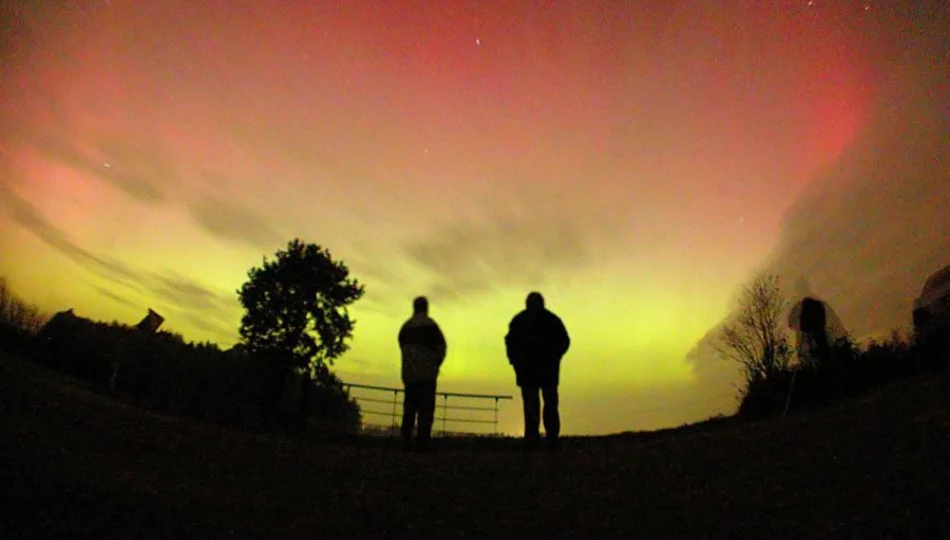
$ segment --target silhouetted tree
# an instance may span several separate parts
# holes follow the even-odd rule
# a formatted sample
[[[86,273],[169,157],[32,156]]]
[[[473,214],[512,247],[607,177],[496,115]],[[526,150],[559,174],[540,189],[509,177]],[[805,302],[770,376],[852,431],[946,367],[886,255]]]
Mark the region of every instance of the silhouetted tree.
[[[43,323],[45,318],[36,307],[25,303],[9,288],[5,278],[0,277],[0,353],[16,351],[38,332]]]
[[[240,334],[249,354],[273,363],[283,382],[294,368],[309,372],[302,386],[301,413],[304,417],[310,380],[335,386],[328,368],[348,347],[346,341],[351,338],[354,322],[349,316],[347,307],[363,296],[364,287],[349,276],[349,270],[343,262],[333,260],[327,249],[295,239],[288,243],[286,250],[278,251],[274,260],[264,258],[262,266],[249,269],[248,280],[237,292],[246,312],[241,321]]]
[[[748,285],[743,288],[739,302],[739,306],[734,318],[720,330],[718,343],[714,346],[722,357],[740,364],[746,380],[747,389],[756,382],[768,379],[788,370],[791,359],[791,349],[787,335],[782,326],[782,318],[787,302],[781,291],[778,277],[770,275],[759,275]]]

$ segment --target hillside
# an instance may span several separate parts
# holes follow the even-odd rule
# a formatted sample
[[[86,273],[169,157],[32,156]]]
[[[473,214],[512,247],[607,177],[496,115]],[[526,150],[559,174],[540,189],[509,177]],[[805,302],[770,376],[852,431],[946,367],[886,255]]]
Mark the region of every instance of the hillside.
[[[0,482],[4,504],[0,506],[0,538],[373,538],[404,533],[417,538],[548,538],[573,537],[806,538],[948,537],[950,533],[950,378],[917,378],[885,388],[865,400],[815,413],[749,424],[671,432],[647,438],[636,434],[568,439],[559,453],[522,454],[511,441],[451,442],[432,455],[405,454],[389,441],[362,444],[312,443],[255,435],[153,414],[88,391],[55,374],[15,359],[0,361]]]

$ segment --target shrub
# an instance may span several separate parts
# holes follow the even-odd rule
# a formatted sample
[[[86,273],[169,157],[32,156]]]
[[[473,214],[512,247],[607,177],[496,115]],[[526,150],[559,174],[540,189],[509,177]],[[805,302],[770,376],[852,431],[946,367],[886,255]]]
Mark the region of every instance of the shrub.
[[[854,343],[850,338],[841,339],[833,345],[830,362],[816,365],[813,369],[801,368],[796,371],[788,370],[767,378],[761,378],[750,382],[742,399],[738,412],[739,416],[752,419],[768,417],[782,414],[791,388],[791,395],[788,411],[796,411],[823,406],[865,394],[874,388],[895,382],[926,370],[943,369],[946,365],[946,348],[939,352],[932,349],[932,344],[925,347],[911,343],[908,339],[895,332],[889,339],[880,342],[872,340],[863,348]]]

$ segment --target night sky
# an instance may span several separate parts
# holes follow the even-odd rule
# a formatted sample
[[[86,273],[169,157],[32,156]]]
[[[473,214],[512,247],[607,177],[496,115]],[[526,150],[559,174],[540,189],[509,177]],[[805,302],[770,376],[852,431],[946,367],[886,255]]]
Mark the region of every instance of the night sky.
[[[947,9],[941,2],[760,1],[448,2],[109,0],[3,3],[0,69],[0,273],[18,294],[49,313],[73,307],[80,316],[135,324],[150,306],[188,340],[235,344],[241,312],[236,293],[249,269],[296,237],[325,246],[366,285],[367,295],[351,309],[357,323],[351,351],[337,362],[337,373],[348,382],[400,386],[396,334],[416,295],[426,294],[449,343],[440,390],[518,394],[502,343],[508,323],[530,290],[540,290],[574,338],[562,370],[562,418],[567,435],[667,427],[734,411],[738,370],[704,351],[710,334],[733,307],[737,288],[760,269],[778,273],[792,296],[803,283],[831,305],[859,339],[909,328],[912,302],[929,274],[950,263],[950,27]],[[520,401],[505,406],[502,429],[520,430]]]

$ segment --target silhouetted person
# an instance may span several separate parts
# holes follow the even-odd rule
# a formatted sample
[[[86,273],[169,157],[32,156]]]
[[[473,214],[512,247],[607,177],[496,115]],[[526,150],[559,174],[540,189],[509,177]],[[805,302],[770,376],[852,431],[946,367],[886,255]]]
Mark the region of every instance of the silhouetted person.
[[[405,389],[401,434],[406,448],[411,448],[414,428],[418,421],[416,436],[417,448],[421,450],[427,449],[430,441],[435,408],[437,376],[446,354],[446,343],[440,328],[428,315],[428,300],[420,296],[413,301],[413,316],[404,323],[400,330],[398,339],[402,355],[402,367],[401,374]]]
[[[827,334],[827,316],[824,303],[812,297],[804,297],[801,302],[799,327],[803,338],[807,341],[810,354],[818,366],[825,365],[830,359],[831,354]]]
[[[541,416],[540,396],[544,399],[543,420],[546,437],[551,447],[556,448],[559,442],[560,424],[558,401],[559,369],[562,357],[569,350],[570,340],[566,328],[559,317],[545,308],[544,299],[540,293],[531,291],[526,300],[526,309],[517,314],[511,321],[505,340],[508,359],[515,371],[517,385],[521,388],[524,412],[524,434],[528,448],[534,448],[540,439],[539,424]]]

